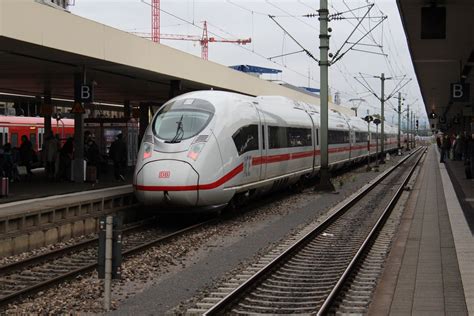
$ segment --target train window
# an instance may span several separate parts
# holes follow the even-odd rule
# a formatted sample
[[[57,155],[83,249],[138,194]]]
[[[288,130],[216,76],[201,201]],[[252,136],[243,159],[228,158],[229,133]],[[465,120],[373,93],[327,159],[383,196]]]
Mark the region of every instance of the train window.
[[[12,133],[11,135],[11,139],[12,147],[18,147],[19,143],[18,145],[18,134],[16,133]]]
[[[367,139],[368,133],[364,132],[356,132],[355,134],[356,138],[356,142],[359,143],[363,142],[367,142]]]
[[[316,140],[318,147],[319,145],[319,129],[316,129]]]
[[[262,149],[265,149],[265,127],[266,126],[262,125]]]
[[[180,99],[164,105],[159,111],[156,116],[153,123],[153,133],[159,138],[171,143],[176,143],[189,138],[193,137],[202,131],[210,122],[215,112],[214,107],[212,104],[204,100],[198,99]]]
[[[36,149],[36,134],[32,133],[30,135],[30,141],[32,144],[33,149]]]
[[[292,147],[311,146],[312,144],[311,129],[305,128],[295,128],[289,127],[291,128],[287,128],[287,136],[288,140],[287,141],[288,147]]]
[[[3,136],[3,132],[0,132],[0,146],[3,146],[4,144],[3,140],[4,140]]]
[[[259,149],[258,144],[258,125],[250,125],[242,127],[236,131],[232,137],[238,153],[240,156],[246,152]]]
[[[347,131],[333,130],[329,130],[328,133],[328,144],[340,144],[349,143],[349,132]]]
[[[269,126],[269,147],[270,149],[283,148],[287,148],[288,146],[287,128],[283,127]]]

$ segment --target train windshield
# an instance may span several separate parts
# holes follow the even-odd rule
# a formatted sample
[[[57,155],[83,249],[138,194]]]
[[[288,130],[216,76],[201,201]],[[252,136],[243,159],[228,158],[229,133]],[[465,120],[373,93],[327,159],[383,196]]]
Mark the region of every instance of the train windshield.
[[[162,107],[155,118],[153,125],[153,129],[154,135],[168,143],[178,143],[182,140],[188,139],[200,133],[210,122],[215,112],[214,106],[207,101],[199,99],[189,98],[191,99],[183,99],[174,101]]]

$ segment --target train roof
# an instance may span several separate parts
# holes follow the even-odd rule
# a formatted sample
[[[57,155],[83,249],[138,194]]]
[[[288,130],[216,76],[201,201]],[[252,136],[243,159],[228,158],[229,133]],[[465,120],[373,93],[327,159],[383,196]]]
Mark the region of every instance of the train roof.
[[[240,94],[232,92],[223,91],[209,90],[201,90],[199,91],[195,91],[186,93],[178,96],[172,99],[173,100],[185,99],[192,98],[202,98],[217,104],[223,101],[231,99],[238,100],[243,100],[252,102],[256,98],[249,96]],[[167,103],[171,101],[165,102]]]
[[[13,116],[0,116],[0,124],[24,125],[43,125],[44,123],[44,118],[42,117],[33,117]],[[61,121],[66,125],[70,125],[74,126],[74,120],[72,119],[62,119]],[[56,119],[51,118],[52,123],[56,123]]]

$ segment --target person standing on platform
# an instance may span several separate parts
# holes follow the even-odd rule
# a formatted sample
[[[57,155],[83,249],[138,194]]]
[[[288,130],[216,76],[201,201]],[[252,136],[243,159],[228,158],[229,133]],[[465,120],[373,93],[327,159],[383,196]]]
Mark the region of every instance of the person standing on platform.
[[[459,134],[456,143],[456,147],[454,151],[455,159],[456,160],[463,160],[464,156],[463,154],[465,150],[465,144],[466,140],[464,136],[465,135]]]
[[[84,134],[84,150],[85,156],[87,156],[88,146],[89,146],[89,142],[93,137],[92,133],[89,131],[85,131]]]
[[[53,135],[52,133],[48,133],[45,142],[43,146],[43,157],[45,165],[47,175],[49,179],[53,180],[55,176],[56,172],[55,168],[56,164],[56,161],[59,149],[59,144],[57,140]]]
[[[441,147],[441,157],[440,162],[443,163],[444,163],[447,158],[448,155],[450,150],[451,144],[449,137],[446,134],[443,138],[443,139]]]
[[[20,166],[24,166],[26,167],[28,176],[32,176],[31,165],[33,158],[34,153],[32,144],[31,142],[25,134],[21,138],[22,142],[19,149],[20,161]]]
[[[122,138],[123,136],[122,133],[118,134],[116,139],[111,145],[109,152],[109,158],[113,161],[114,169],[114,175],[116,180],[120,180],[125,181],[124,173],[126,165],[127,159],[127,150],[126,145]]]
[[[466,176],[471,179],[474,177],[474,132],[469,138],[468,136],[468,141],[466,142],[467,152],[467,156],[465,157],[466,161],[465,160],[466,170]],[[468,173],[470,173],[470,178],[468,175]]]
[[[3,175],[9,178],[10,182],[14,182],[14,170],[13,172],[14,167],[13,156],[12,157],[11,145],[10,143],[6,143],[3,147]]]
[[[71,162],[73,158],[74,146],[72,137],[69,137],[63,146],[60,151],[60,171],[59,176],[61,179],[68,180],[73,180],[70,177],[72,164]]]
[[[92,136],[91,135],[88,139],[87,144],[87,151],[85,152],[85,156],[87,161],[87,165],[93,167],[95,167],[96,173],[95,171],[96,177],[96,182],[98,182],[100,173],[101,157],[100,151],[98,146],[96,142],[94,140]]]

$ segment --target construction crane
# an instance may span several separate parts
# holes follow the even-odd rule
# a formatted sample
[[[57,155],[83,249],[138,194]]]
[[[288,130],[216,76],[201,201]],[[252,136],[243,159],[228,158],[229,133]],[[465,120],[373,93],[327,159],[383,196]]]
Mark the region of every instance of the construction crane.
[[[233,43],[244,45],[251,43],[251,38],[245,39],[217,39],[213,37],[208,37],[207,21],[204,21],[202,37],[191,35],[165,34],[161,34],[160,27],[160,0],[152,0],[151,7],[152,12],[151,34],[151,38],[153,42],[160,43],[160,39],[174,40],[195,41],[199,42],[201,46],[201,56],[204,60],[208,60],[208,49],[210,42]],[[143,32],[139,35],[143,36]],[[144,37],[149,37],[145,35]]]
[[[152,30],[152,41],[155,42],[159,43],[160,41],[160,0],[153,0],[152,3],[151,7],[152,13],[152,22],[151,26]]]
[[[228,39],[217,39],[213,37],[208,37],[207,21],[204,21],[202,37],[191,35],[165,34],[160,34],[160,39],[175,40],[192,41],[196,41],[200,43],[201,47],[201,56],[204,60],[208,60],[208,55],[209,43],[213,42],[230,43],[234,43],[244,45],[251,43],[251,38],[243,39],[234,39],[236,40]]]

